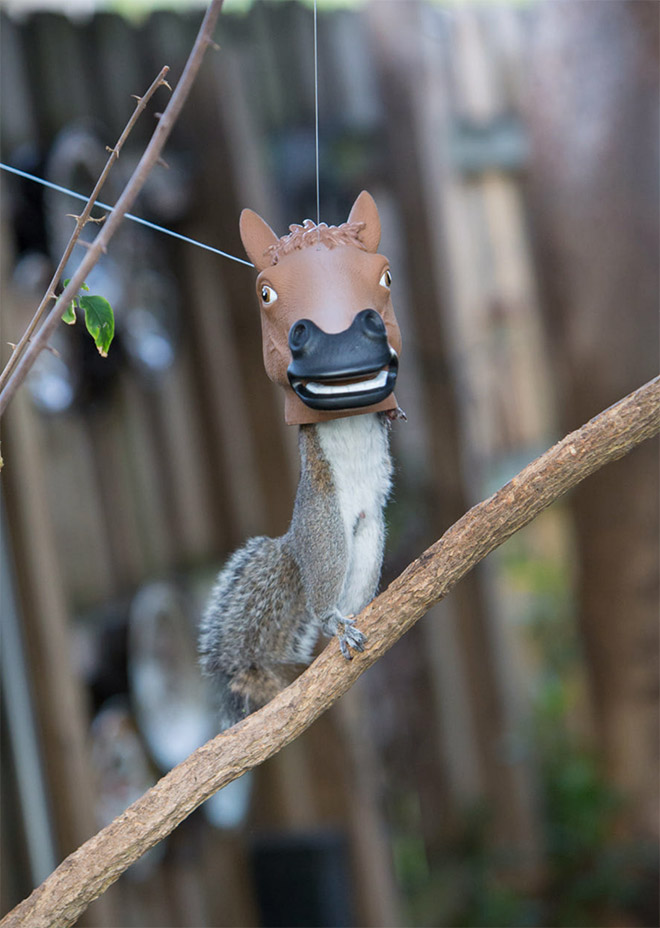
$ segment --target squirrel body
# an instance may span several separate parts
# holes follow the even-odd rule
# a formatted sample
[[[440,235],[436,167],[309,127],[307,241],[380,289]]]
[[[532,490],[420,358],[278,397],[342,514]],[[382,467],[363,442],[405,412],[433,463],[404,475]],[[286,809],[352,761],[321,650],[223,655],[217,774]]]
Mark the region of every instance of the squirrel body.
[[[299,441],[301,469],[291,524],[283,537],[254,537],[232,555],[217,578],[201,623],[200,646],[202,670],[214,681],[223,728],[230,726],[268,701],[287,684],[290,665],[310,663],[319,635],[338,636],[343,654],[350,659],[350,648],[363,651],[364,635],[355,627],[353,617],[373,599],[380,576],[385,538],[384,508],[391,489],[392,466],[389,448],[389,423],[384,413],[367,414],[300,426]]]

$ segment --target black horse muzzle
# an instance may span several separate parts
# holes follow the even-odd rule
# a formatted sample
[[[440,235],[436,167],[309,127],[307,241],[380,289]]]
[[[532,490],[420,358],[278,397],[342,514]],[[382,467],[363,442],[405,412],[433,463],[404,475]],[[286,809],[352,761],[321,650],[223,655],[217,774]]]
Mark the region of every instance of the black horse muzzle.
[[[288,379],[294,391],[305,404],[313,409],[328,410],[350,409],[373,405],[382,401],[393,391],[398,371],[398,356],[388,343],[386,328],[381,316],[374,309],[365,309],[356,315],[348,329],[336,334],[327,334],[309,319],[298,320],[290,328],[288,339],[292,360],[287,370]]]

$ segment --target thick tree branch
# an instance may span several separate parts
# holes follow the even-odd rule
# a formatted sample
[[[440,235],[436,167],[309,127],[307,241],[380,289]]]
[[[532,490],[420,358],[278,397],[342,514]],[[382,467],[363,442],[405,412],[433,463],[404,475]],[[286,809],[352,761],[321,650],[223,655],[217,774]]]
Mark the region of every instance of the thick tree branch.
[[[151,139],[121,196],[88,250],[81,263],[22,356],[0,394],[0,417],[4,412],[9,402],[59,324],[65,309],[77,294],[90,271],[105,252],[112,237],[126,214],[131,208],[152,169],[159,159],[165,144],[187,98],[202,61],[207,46],[212,43],[211,37],[223,4],[223,0],[211,0],[194,45],[179,81]]]
[[[200,748],[163,778],[113,822],[73,853],[25,900],[3,919],[0,928],[63,926],[72,924],[83,910],[147,850],[171,832],[191,812],[218,789],[275,754],[312,724],[434,604],[443,598],[472,567],[569,490],[603,466],[619,458],[660,431],[660,376],[635,391],[553,446],[488,499],[472,508],[361,613],[358,626],[368,635],[368,649],[347,663],[334,640],[297,680],[262,709]]]

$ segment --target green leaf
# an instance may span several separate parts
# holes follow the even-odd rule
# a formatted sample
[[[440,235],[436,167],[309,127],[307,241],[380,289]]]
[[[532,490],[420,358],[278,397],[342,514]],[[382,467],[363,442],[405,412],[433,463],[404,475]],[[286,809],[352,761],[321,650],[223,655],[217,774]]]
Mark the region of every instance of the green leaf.
[[[71,325],[75,324],[76,320],[75,307],[75,301],[72,301],[67,308],[62,316],[62,319],[66,324]]]
[[[80,289],[82,289],[88,292],[90,288],[87,284],[83,282],[80,287]],[[69,284],[71,279],[69,278],[68,278],[63,281],[63,286],[65,289],[68,284]]]
[[[78,297],[78,304],[85,314],[85,322],[87,330],[92,336],[98,350],[102,357],[106,357],[114,335],[115,326],[114,315],[111,305],[104,297],[96,295]]]

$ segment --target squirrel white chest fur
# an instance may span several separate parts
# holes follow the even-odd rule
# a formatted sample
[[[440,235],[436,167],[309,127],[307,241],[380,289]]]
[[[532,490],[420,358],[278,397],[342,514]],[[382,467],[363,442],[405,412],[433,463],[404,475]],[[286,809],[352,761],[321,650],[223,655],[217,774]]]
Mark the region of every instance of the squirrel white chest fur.
[[[389,449],[387,427],[376,414],[334,420],[317,426],[319,440],[324,455],[330,467],[337,497],[338,506],[346,541],[346,573],[338,604],[339,611],[344,615],[353,615],[361,611],[374,595],[374,576],[379,577],[382,562],[384,538],[384,521],[383,510],[391,489],[392,467]]]

